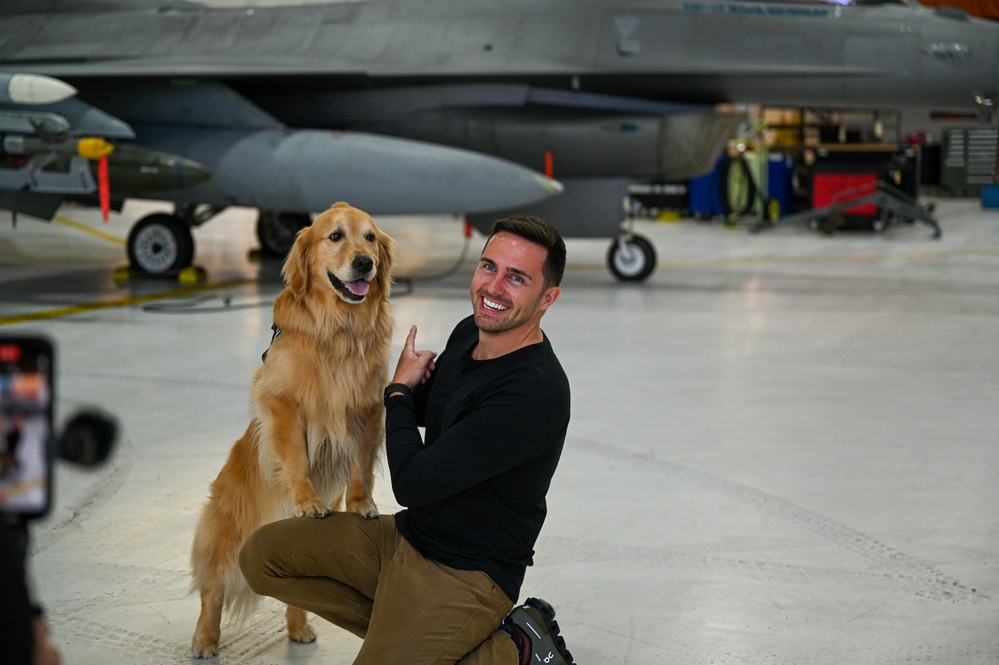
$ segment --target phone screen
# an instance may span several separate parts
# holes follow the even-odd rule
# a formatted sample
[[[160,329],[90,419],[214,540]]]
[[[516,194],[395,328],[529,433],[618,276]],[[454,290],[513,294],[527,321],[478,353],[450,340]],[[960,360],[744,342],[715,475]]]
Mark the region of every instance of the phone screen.
[[[22,337],[0,336],[0,513],[10,516],[32,518],[46,515],[50,506],[53,452],[50,442],[53,420],[54,370],[54,356],[52,343],[43,337]]]

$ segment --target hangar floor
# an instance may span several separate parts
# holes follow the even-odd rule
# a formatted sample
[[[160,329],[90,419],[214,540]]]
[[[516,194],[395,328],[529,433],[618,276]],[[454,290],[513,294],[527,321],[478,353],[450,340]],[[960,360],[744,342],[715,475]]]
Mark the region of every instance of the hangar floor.
[[[800,227],[750,235],[707,222],[638,223],[659,249],[659,270],[641,286],[617,283],[603,266],[608,241],[571,239],[563,296],[543,321],[572,381],[574,414],[562,463],[550,492],[550,513],[523,591],[553,602],[569,646],[580,665],[672,663],[708,664],[999,663],[999,214],[970,199],[943,199],[936,208],[944,238],[935,241],[923,225],[823,236]],[[99,406],[120,418],[122,438],[111,462],[92,473],[59,466],[54,513],[33,526],[32,573],[66,665],[186,664],[199,600],[188,592],[188,552],[200,505],[231,444],[246,426],[249,379],[270,339],[270,303],[280,288],[277,265],[253,261],[253,216],[241,209],[196,230],[198,260],[209,280],[191,292],[165,280],[114,282],[129,221],[147,210],[132,205],[105,226],[90,211],[66,208],[55,225],[0,215],[0,335],[42,331],[58,344],[58,414],[61,420],[83,405]],[[467,284],[483,238],[474,235],[465,261],[448,271],[463,249],[460,225],[451,219],[379,219],[400,244],[400,275],[425,278],[397,284],[395,355],[411,322],[419,325],[421,346],[439,349],[452,325],[469,311]],[[358,639],[315,618],[319,641],[303,646],[284,639],[282,607],[267,600],[246,625],[224,627],[220,664],[350,663]],[[385,472],[376,486],[382,511],[397,508]]]

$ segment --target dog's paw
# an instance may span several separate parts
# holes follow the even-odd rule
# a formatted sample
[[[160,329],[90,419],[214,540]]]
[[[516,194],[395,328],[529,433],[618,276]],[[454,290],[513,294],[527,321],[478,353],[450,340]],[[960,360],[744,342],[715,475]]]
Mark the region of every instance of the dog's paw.
[[[327,505],[317,499],[308,502],[296,503],[293,508],[293,514],[295,517],[320,518],[327,516],[331,511]]]
[[[368,519],[372,519],[378,515],[378,510],[373,500],[369,499],[364,499],[359,501],[349,501],[347,504],[347,512],[352,512]]]
[[[312,627],[307,623],[302,625],[293,627],[291,626],[288,627],[288,635],[290,640],[302,643],[310,643],[315,641],[317,636]]]
[[[218,656],[218,645],[216,641],[199,639],[196,637],[192,643],[192,652],[195,658],[212,658]]]

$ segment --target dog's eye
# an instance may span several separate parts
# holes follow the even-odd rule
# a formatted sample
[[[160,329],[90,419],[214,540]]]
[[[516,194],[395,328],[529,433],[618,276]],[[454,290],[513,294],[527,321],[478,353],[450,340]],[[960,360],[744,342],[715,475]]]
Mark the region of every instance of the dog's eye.
[[[330,240],[334,242],[338,242],[343,239],[343,234],[339,231],[334,231],[329,237]]]
[[[366,237],[367,240],[372,243],[376,241],[376,235],[373,233],[369,233]]]

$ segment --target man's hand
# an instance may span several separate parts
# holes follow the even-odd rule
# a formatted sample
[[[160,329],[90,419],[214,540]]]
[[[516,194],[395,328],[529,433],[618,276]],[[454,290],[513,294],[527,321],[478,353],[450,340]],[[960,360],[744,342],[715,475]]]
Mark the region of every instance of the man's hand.
[[[430,378],[435,368],[434,360],[438,352],[427,350],[416,350],[415,343],[417,328],[413,325],[410,331],[399,359],[392,383],[404,383],[412,388]]]

